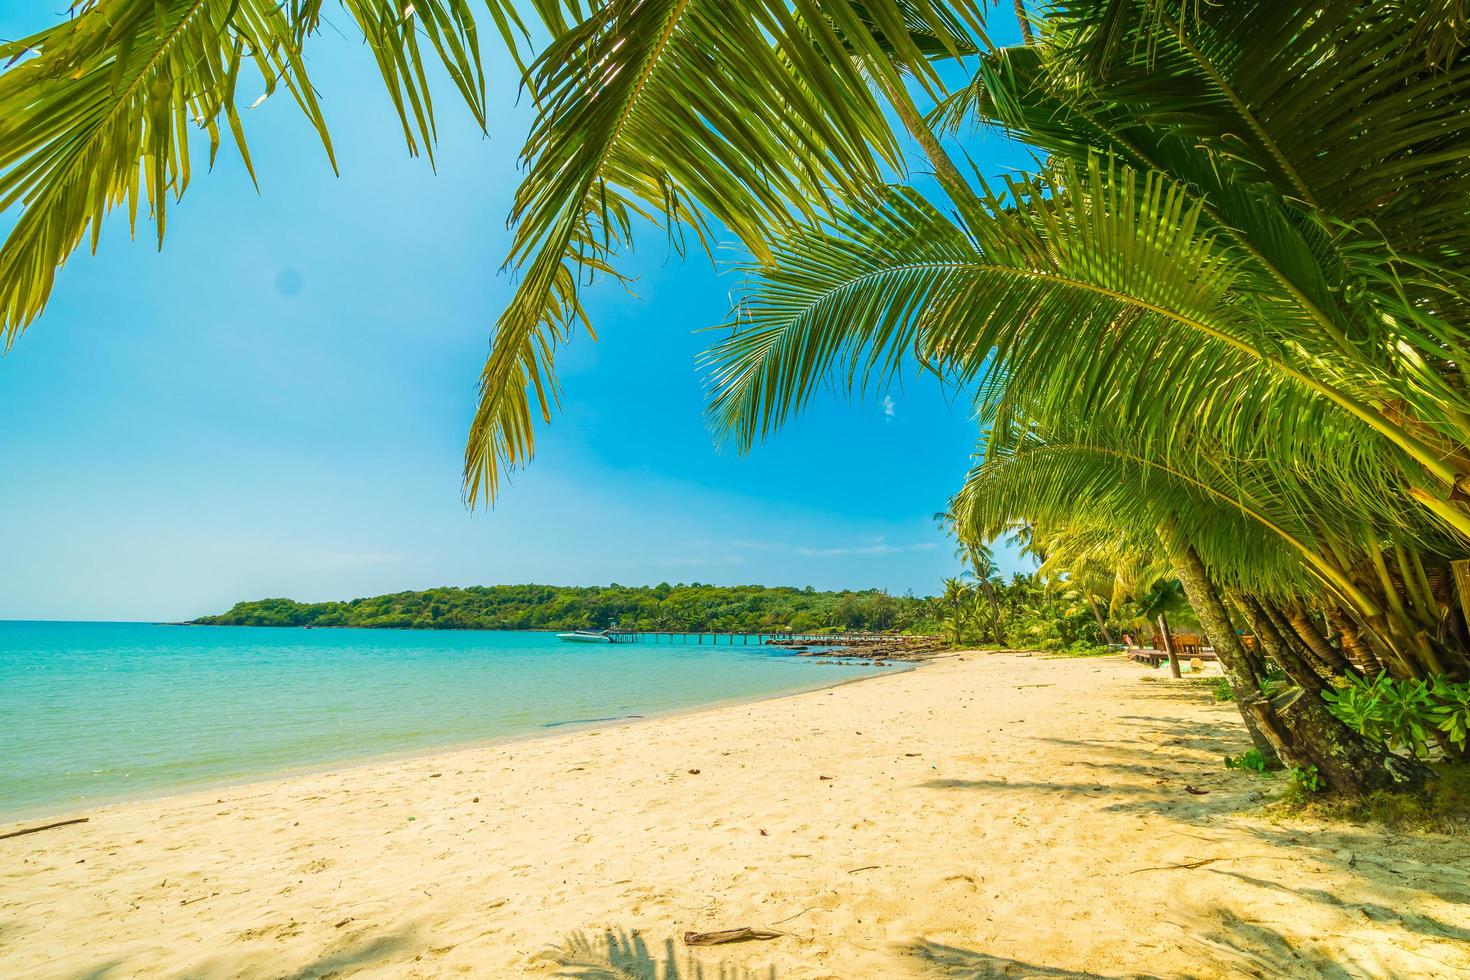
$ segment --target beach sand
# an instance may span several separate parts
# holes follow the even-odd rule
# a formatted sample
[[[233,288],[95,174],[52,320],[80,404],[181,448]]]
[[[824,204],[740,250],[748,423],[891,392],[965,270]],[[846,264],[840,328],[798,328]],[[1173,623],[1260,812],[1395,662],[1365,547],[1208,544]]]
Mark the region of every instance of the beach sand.
[[[1144,680],[1159,673],[1115,658],[1076,660],[972,653],[834,689],[515,744],[483,747],[93,810],[89,822],[0,841],[0,977],[504,977],[556,975],[554,947],[576,942],[625,964],[673,955],[684,980],[691,953],[707,978],[987,977],[1453,976],[1470,968],[1470,841],[1268,821],[1250,812],[1283,782],[1223,769],[1220,757],[1247,748],[1237,713],[1197,688]],[[771,940],[686,951],[683,932],[762,927],[785,933]]]

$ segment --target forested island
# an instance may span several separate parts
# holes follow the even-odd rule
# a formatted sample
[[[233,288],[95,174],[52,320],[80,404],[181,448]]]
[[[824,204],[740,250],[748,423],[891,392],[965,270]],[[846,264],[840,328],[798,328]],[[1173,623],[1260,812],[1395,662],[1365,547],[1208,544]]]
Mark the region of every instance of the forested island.
[[[302,603],[281,597],[240,602],[224,614],[193,619],[194,625],[285,626],[452,629],[540,629],[563,630],[617,626],[630,629],[738,632],[750,631],[887,630],[912,628],[932,615],[931,600],[910,596],[896,597],[880,590],[831,592],[789,587],[738,586],[724,587],[696,583],[645,587],[610,586],[570,587],[542,585],[504,585],[461,588],[446,587],[341,601]]]

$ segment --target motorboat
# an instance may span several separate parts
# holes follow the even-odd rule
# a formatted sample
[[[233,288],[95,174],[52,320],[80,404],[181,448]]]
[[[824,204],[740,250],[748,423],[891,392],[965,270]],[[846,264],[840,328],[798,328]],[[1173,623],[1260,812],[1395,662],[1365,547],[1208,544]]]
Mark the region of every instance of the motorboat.
[[[576,630],[571,632],[560,633],[556,634],[560,640],[568,642],[611,643],[612,639],[606,631],[588,630]]]

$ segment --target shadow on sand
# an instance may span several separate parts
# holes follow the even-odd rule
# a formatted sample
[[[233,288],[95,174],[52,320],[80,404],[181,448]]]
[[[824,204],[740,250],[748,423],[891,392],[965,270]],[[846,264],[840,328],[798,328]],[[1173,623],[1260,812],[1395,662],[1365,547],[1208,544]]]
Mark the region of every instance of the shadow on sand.
[[[1034,978],[1038,980],[1193,980],[1224,975],[1244,977],[1343,980],[1370,976],[1384,980],[1409,980],[1410,974],[1396,973],[1378,964],[1365,964],[1298,949],[1272,929],[1228,914],[1206,930],[1192,932],[1180,927],[1180,944],[1197,949],[1204,972],[1152,972],[1104,973],[1003,956],[924,939],[891,947],[896,969],[883,974],[943,980],[988,980],[992,978]],[[674,938],[661,940],[656,953],[639,933],[620,930],[594,935],[574,934],[549,955],[557,967],[555,976],[577,980],[777,980],[775,967],[753,972],[723,963],[713,966],[700,964],[686,953],[681,959]]]
[[[777,980],[774,966],[762,972],[754,972],[722,963],[711,966],[700,963],[689,952],[680,958],[673,937],[662,940],[660,953],[653,953],[642,935],[635,931],[609,930],[599,936],[576,933],[551,952],[550,959],[559,966],[555,976],[580,980]]]
[[[899,954],[919,960],[914,969],[920,976],[951,978],[1035,978],[1042,980],[1165,980],[1150,974],[1099,974],[1043,965],[925,940],[920,940],[898,948]]]
[[[899,947],[895,952],[917,961],[913,973],[920,977],[971,980],[1026,977],[1041,980],[1199,980],[1200,975],[1214,977],[1225,975],[1246,977],[1348,980],[1369,976],[1386,980],[1408,980],[1408,975],[1385,971],[1380,964],[1370,966],[1297,949],[1272,929],[1230,916],[1207,931],[1190,932],[1181,928],[1181,944],[1198,948],[1200,962],[1209,966],[1203,975],[1190,972],[1152,973],[1099,973],[1029,962],[924,940]]]
[[[263,953],[248,953],[227,959],[220,957],[207,961],[187,971],[184,975],[193,978],[215,978],[250,976],[267,976],[281,980],[312,980],[350,973],[362,968],[382,964],[419,946],[416,926],[411,925],[395,932],[379,935],[350,938],[325,948],[315,959],[296,969],[291,969],[276,956]],[[125,959],[117,959],[72,975],[68,980],[106,980],[116,971],[132,975],[139,974],[138,968],[128,965]]]

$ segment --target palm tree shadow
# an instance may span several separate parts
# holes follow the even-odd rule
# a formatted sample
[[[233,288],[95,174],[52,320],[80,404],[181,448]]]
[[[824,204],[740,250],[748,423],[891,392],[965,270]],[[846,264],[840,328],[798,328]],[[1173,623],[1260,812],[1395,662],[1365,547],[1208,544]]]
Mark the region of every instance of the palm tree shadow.
[[[682,966],[673,938],[663,940],[661,953],[654,953],[639,932],[624,930],[607,930],[600,936],[577,933],[570,934],[563,944],[550,951],[549,958],[559,966],[554,976],[579,980],[776,980],[775,967],[758,973],[721,963],[711,967],[699,962],[686,952]]]
[[[1259,888],[1279,891],[1306,899],[1317,904],[1355,908],[1365,918],[1375,922],[1391,922],[1399,925],[1407,931],[1432,939],[1459,942],[1470,942],[1470,929],[1444,922],[1406,907],[1392,908],[1379,903],[1357,899],[1347,900],[1325,889],[1296,887],[1228,870],[1209,868],[1208,872],[1234,879]]]
[[[104,980],[115,971],[123,966],[124,960],[119,959],[100,964],[94,967],[73,975],[69,980]]]
[[[979,980],[983,978],[1008,978],[1023,977],[1041,980],[1164,980],[1152,974],[1101,974],[1048,966],[938,943],[924,938],[899,947],[900,954],[920,960],[919,971],[925,976]]]
[[[413,947],[417,938],[417,925],[410,925],[396,932],[340,942],[310,962],[289,973],[280,973],[275,960],[267,964],[251,961],[250,954],[230,958],[216,957],[193,967],[185,975],[192,978],[230,977],[266,975],[282,980],[316,980],[354,971],[367,966],[379,965]],[[125,970],[131,975],[137,973],[137,966],[128,966],[125,959],[116,959],[72,975],[68,980],[104,980],[118,970]]]
[[[1228,965],[1242,974],[1277,978],[1296,977],[1326,980],[1355,980],[1360,977],[1369,976],[1386,980],[1408,980],[1409,975],[1395,970],[1380,962],[1360,962],[1351,956],[1334,957],[1319,948],[1303,949],[1296,947],[1279,932],[1261,923],[1242,919],[1227,909],[1217,909],[1213,915],[1215,921],[1191,931],[1177,924],[1186,940],[1201,948],[1201,952],[1219,965]]]
[[[398,931],[349,943],[338,947],[334,951],[325,952],[316,959],[295,971],[281,976],[281,980],[311,980],[328,977],[386,960],[408,948],[416,939],[417,926],[409,926]]]
[[[1229,970],[1229,975],[1320,980],[1353,980],[1366,975],[1385,980],[1407,980],[1407,976],[1380,963],[1362,963],[1351,958],[1335,960],[1319,950],[1307,951],[1294,946],[1278,932],[1263,925],[1241,919],[1227,910],[1215,910],[1209,921],[1189,930],[1175,922],[1185,944],[1197,948],[1200,960],[1213,965],[1212,976],[1223,967]],[[1039,964],[921,939],[897,948],[900,954],[921,961],[916,971],[923,977],[969,980],[1023,977],[1044,980],[1198,980],[1194,972],[1101,974]]]

